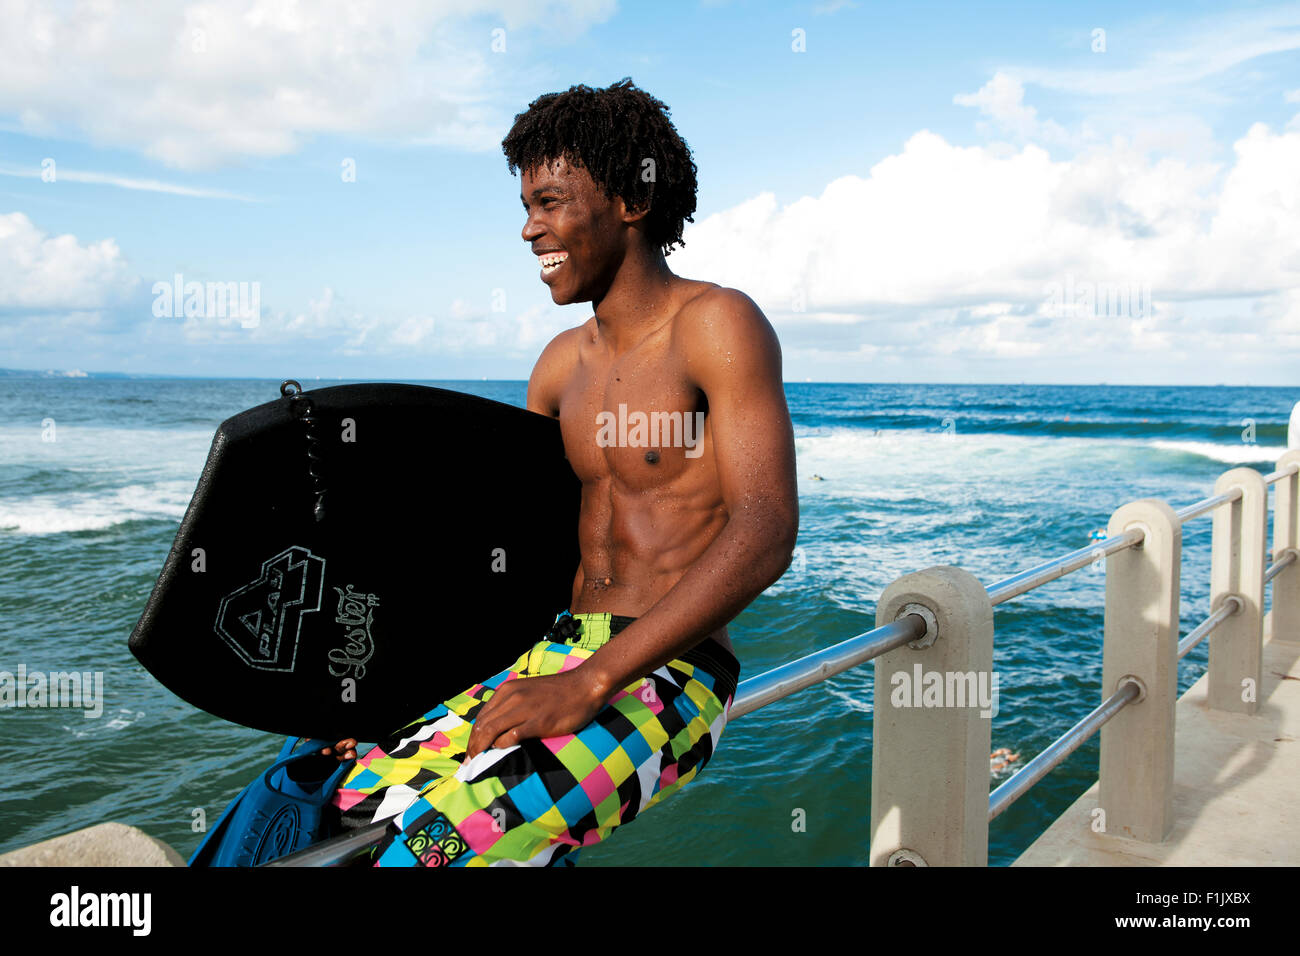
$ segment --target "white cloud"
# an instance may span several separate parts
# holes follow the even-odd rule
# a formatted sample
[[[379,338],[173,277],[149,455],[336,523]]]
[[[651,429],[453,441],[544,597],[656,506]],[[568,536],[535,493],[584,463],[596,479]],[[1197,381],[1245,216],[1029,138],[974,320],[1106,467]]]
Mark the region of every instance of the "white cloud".
[[[1139,22],[1107,24],[1108,51],[1051,60],[1049,65],[1003,64],[977,92],[954,96],[955,103],[979,108],[983,121],[976,125],[983,133],[1005,135],[1019,144],[1030,141],[1077,150],[1089,146],[1105,146],[1118,135],[1138,149],[1199,160],[1223,155],[1210,120],[1221,121],[1225,105],[1242,99],[1243,90],[1258,87],[1271,94],[1271,76],[1300,50],[1300,6],[1290,5],[1173,21],[1156,14]],[[1045,92],[1067,120],[1067,127],[1040,118],[1037,110],[1026,102],[1025,88],[1035,89],[1028,99],[1041,101]],[[1091,46],[1089,29],[1077,32],[1084,48]],[[1290,127],[1300,128],[1300,117]]]
[[[974,94],[957,94],[952,100],[957,105],[977,107],[982,115],[989,117],[999,129],[1010,133],[1021,139],[1044,139],[1063,142],[1068,138],[1063,128],[1051,121],[1039,122],[1035,108],[1024,104],[1024,89],[1022,83],[1012,75],[999,71]]]
[[[826,1],[815,5],[812,11],[815,16],[832,15],[842,9],[852,9],[856,8],[860,5],[852,0],[824,0]]]
[[[111,186],[136,191],[156,192],[198,198],[214,198],[251,202],[251,198],[226,192],[198,187],[191,187],[149,179],[141,179],[91,171],[68,170],[55,165],[53,172],[53,182],[62,181]],[[43,171],[37,169],[0,166],[0,175],[21,178],[42,178]]]
[[[1009,303],[1001,302],[994,302],[986,305],[974,307],[970,310],[970,314],[976,318],[992,317],[1004,315],[1010,313],[1014,307]]]
[[[513,29],[581,31],[613,14],[614,0],[497,0],[488,4],[454,0],[321,0],[297,5],[258,0],[176,5],[94,0],[58,5],[11,0],[0,4],[0,112],[14,115],[25,130],[40,135],[82,135],[99,144],[138,149],[167,163],[185,167],[213,166],[242,156],[281,156],[316,134],[346,134],[489,149],[498,146],[501,125],[514,114],[489,105],[502,81],[490,47],[493,27],[504,27],[508,52]]]
[[[110,238],[84,244],[71,234],[51,236],[41,230],[24,214],[15,212],[0,216],[0,309],[53,310],[96,310],[122,300],[135,286],[138,280],[132,276],[117,244]]]
[[[1151,157],[1121,140],[1058,162],[1032,143],[1016,151],[956,146],[924,130],[862,177],[845,175],[821,193],[780,208],[768,192],[686,227],[687,246],[672,257],[674,271],[743,289],[798,341],[818,336],[826,353],[854,346],[866,327],[873,339],[899,349],[933,349],[1010,357],[1123,349],[1160,350],[1180,343],[1199,352],[1217,340],[1182,309],[1187,300],[1244,297],[1259,314],[1241,316],[1242,323],[1264,325],[1265,318],[1295,348],[1300,314],[1300,131],[1276,132],[1258,123],[1234,145],[1235,161],[1228,167]],[[1151,309],[1135,316],[1054,316],[1046,307],[1051,283],[1093,284],[1150,289]],[[1240,323],[1221,340],[1235,351],[1247,346]],[[860,328],[842,325],[844,315],[856,315]],[[828,312],[841,321],[835,328],[821,318]],[[1015,104],[1015,96],[989,103]],[[793,307],[802,293],[806,308]]]
[[[544,305],[534,307],[514,317],[515,328],[511,331],[514,348],[534,357],[540,355],[541,350],[559,333],[577,324],[573,312],[564,312]]]
[[[1093,146],[1105,146],[1117,135],[1122,136],[1139,151],[1199,158],[1215,155],[1218,149],[1211,126],[1197,115],[1166,109],[1139,109],[1131,100],[1122,104],[1107,102],[1106,107],[1081,118],[1070,131],[1052,119],[1040,120],[1036,108],[1025,103],[1025,86],[1017,76],[1000,70],[975,93],[956,94],[953,99],[954,104],[977,108],[984,119],[976,124],[976,129],[986,136],[1004,135],[1019,144],[1031,142],[1057,147],[1068,147],[1075,151]],[[1011,151],[1007,145],[992,142],[990,148],[1002,156]]]
[[[1092,67],[1015,67],[1015,72],[1023,80],[1050,89],[1085,95],[1143,94],[1157,89],[1181,91],[1184,95],[1197,84],[1263,56],[1300,50],[1300,7],[1287,5],[1256,11],[1234,11],[1175,26],[1153,19],[1146,28],[1131,27],[1120,31],[1108,30],[1108,53],[1091,55]],[[1139,64],[1127,68],[1113,62],[1118,49],[1150,51]]]
[[[153,336],[189,346],[219,345],[261,348],[310,343],[313,351],[351,356],[388,357],[397,356],[438,358],[450,355],[488,354],[534,360],[549,339],[572,324],[571,317],[557,309],[540,306],[519,313],[497,312],[456,299],[432,314],[373,314],[355,309],[332,288],[326,287],[301,310],[275,308],[264,301],[259,323],[246,329],[239,316],[150,319]]]

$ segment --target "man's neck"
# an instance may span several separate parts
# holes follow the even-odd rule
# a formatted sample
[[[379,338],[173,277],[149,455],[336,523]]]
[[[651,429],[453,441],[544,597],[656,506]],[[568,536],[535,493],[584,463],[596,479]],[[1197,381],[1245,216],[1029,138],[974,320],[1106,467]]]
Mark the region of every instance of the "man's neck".
[[[654,258],[629,252],[608,291],[598,303],[594,303],[598,334],[615,356],[632,347],[665,319],[664,314],[680,279],[671,272],[661,254]]]

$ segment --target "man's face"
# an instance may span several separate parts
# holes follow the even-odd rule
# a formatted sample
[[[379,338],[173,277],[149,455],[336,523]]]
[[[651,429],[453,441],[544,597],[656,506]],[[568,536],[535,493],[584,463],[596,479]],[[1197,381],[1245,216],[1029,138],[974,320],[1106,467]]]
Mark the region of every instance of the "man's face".
[[[522,173],[522,199],[527,218],[521,235],[537,255],[552,254],[565,259],[557,268],[541,268],[541,280],[550,287],[553,301],[558,304],[592,301],[603,297],[622,261],[624,236],[623,225],[624,206],[620,197],[608,200],[585,169],[563,159]]]

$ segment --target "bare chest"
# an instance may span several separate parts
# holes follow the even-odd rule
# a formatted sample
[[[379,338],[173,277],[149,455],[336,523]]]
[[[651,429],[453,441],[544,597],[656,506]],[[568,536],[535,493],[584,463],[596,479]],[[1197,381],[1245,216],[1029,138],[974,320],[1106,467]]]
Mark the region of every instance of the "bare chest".
[[[689,382],[682,361],[672,348],[668,332],[654,333],[635,348],[613,360],[594,347],[584,348],[576,372],[561,395],[560,418],[566,453],[575,472],[585,485],[611,479],[627,491],[648,491],[671,482],[710,455],[706,398],[701,391]]]

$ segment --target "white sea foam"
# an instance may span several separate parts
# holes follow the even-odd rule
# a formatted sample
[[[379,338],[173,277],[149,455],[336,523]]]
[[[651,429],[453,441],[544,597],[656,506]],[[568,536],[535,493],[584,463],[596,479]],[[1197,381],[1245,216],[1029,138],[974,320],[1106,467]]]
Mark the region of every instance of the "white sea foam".
[[[0,534],[40,535],[104,529],[128,521],[140,519],[181,519],[195,488],[195,480],[176,479],[144,484],[135,484],[94,493],[76,492],[55,493],[17,498],[0,498]]]
[[[1193,441],[1155,440],[1148,443],[1150,446],[1161,450],[1195,455],[1230,464],[1251,464],[1275,462],[1288,449],[1284,446],[1268,446],[1242,442],[1227,444]]]
[[[1270,464],[1288,450],[1284,446],[1163,439],[1010,435],[1001,433],[948,433],[916,429],[882,430],[878,433],[856,428],[835,427],[806,430],[795,436],[800,491],[857,497],[867,492],[873,500],[890,501],[914,497],[918,489],[934,484],[971,489],[971,483],[1001,478],[1025,479],[1035,475],[1063,476],[1080,467],[1130,466],[1171,454],[1199,456],[1229,464]]]
[[[869,499],[873,501],[934,500],[950,507],[988,481],[1056,480],[1080,467],[1082,459],[1109,455],[1126,465],[1132,460],[1133,446],[1117,443],[1112,447],[1086,439],[980,433],[944,433],[922,430],[883,430],[877,434],[856,428],[827,428],[796,435],[796,456],[800,493]]]
[[[871,714],[873,709],[864,694],[851,692],[827,685],[826,690],[828,695],[838,700],[845,705],[847,709],[862,713]]]
[[[861,611],[896,576],[930,565],[956,564],[990,582],[1087,542],[1087,533],[1105,517],[1078,525],[1077,536],[1028,541],[1020,550],[1008,550],[1009,544],[1053,514],[1110,509],[1142,494],[1115,487],[1105,476],[1142,476],[1158,466],[1173,467],[1190,452],[1235,463],[1267,463],[1283,452],[1275,447],[1141,439],[956,432],[952,436],[916,428],[873,432],[855,428],[831,427],[803,430],[795,436],[799,490],[804,509],[818,509],[817,534],[800,537],[800,563],[767,590],[770,596],[792,595],[814,586],[825,601]],[[1210,493],[1207,481],[1161,481],[1161,492],[1180,504]],[[1094,588],[1097,579],[1086,572],[1072,586]]]
[[[123,714],[128,715],[115,717],[108,721],[105,725],[107,729],[114,730],[125,729],[146,715],[142,712],[134,712],[128,709],[119,709],[119,715]]]

